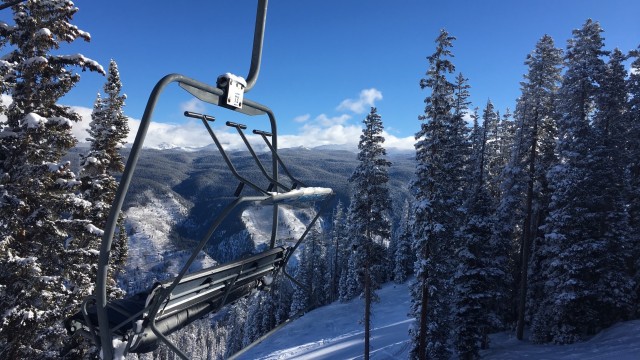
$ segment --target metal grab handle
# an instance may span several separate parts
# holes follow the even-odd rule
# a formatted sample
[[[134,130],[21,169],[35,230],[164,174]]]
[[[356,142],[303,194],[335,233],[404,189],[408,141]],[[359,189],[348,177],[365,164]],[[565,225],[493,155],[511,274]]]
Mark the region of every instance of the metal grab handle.
[[[267,10],[268,0],[258,0],[255,26],[251,61],[250,68],[246,81],[246,86],[244,90],[245,94],[250,91],[256,83],[260,69],[262,53]]]

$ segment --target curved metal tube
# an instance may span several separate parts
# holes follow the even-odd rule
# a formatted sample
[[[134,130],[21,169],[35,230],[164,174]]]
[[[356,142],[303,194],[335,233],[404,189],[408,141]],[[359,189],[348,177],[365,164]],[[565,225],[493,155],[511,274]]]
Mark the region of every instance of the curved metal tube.
[[[250,69],[246,81],[247,85],[244,90],[245,94],[250,91],[256,83],[260,69],[263,45],[265,24],[266,24],[266,15],[268,3],[268,0],[258,0],[256,15],[256,20],[254,33],[252,53]]]

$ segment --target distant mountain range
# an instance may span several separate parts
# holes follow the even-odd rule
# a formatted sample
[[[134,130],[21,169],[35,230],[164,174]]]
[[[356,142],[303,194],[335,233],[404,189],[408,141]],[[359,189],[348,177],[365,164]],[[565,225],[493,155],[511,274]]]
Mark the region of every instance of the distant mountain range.
[[[228,169],[222,156],[209,146],[197,150],[171,149],[143,149],[122,210],[152,206],[157,199],[168,199],[184,208],[179,218],[165,219],[147,219],[151,222],[163,221],[174,224],[171,230],[172,234],[166,234],[176,248],[189,248],[188,244],[202,236],[210,222],[224,206],[232,200],[239,183]],[[350,192],[348,180],[357,165],[356,151],[336,148],[331,145],[317,148],[288,148],[279,150],[279,154],[290,172],[305,185],[333,188],[336,194],[330,208],[324,216],[328,218],[339,200],[346,206],[349,202]],[[390,151],[388,158],[391,162],[389,188],[394,202],[392,215],[394,223],[398,223],[402,206],[409,193],[409,183],[415,171],[414,153],[407,151]],[[263,188],[268,185],[255,162],[246,150],[227,153],[238,173]],[[216,233],[225,235],[215,239],[207,251],[218,252],[218,244],[226,238],[233,237],[247,229],[239,213],[231,215],[229,220]],[[78,169],[79,155],[87,148],[77,148],[67,156]],[[266,169],[270,168],[270,154],[265,153],[258,155]],[[144,218],[135,220],[139,229]],[[163,217],[166,211],[160,211],[154,216]],[[251,189],[245,188],[242,194],[251,194]],[[129,149],[123,149],[123,155],[128,156]],[[212,253],[215,259],[219,254]],[[130,229],[133,235],[136,229]]]

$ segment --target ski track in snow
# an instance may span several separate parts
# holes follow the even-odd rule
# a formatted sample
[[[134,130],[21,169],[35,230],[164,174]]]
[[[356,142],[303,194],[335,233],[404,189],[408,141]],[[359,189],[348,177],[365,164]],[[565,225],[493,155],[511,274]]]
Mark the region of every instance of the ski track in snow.
[[[357,299],[347,303],[335,303],[312,311],[288,325],[238,358],[245,360],[254,359],[271,360],[284,359],[361,359],[364,345],[364,330],[359,321],[362,315],[363,299]],[[407,317],[410,301],[406,285],[390,284],[379,290],[380,302],[373,304],[370,359],[395,359],[407,357],[408,345],[407,331],[412,320]]]
[[[364,347],[364,330],[359,321],[362,317],[364,306],[361,298],[347,303],[335,303],[312,311],[284,327],[238,358],[242,360],[321,359],[361,359]],[[611,360],[640,360],[640,319],[617,324],[599,333],[588,341],[567,345],[538,345],[516,339],[514,333],[504,333],[492,334],[490,349],[481,352],[482,359],[495,360]],[[414,320],[407,318],[410,301],[407,285],[388,284],[378,291],[380,302],[372,305],[373,317],[370,359],[407,359],[410,348],[408,337],[408,329]]]

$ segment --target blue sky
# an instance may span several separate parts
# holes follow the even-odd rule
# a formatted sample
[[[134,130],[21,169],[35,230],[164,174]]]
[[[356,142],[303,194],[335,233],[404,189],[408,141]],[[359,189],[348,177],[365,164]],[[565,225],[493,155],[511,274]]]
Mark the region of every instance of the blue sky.
[[[357,143],[361,122],[371,105],[376,105],[387,130],[387,146],[409,147],[420,123],[417,118],[424,108],[423,100],[429,94],[417,86],[428,65],[426,57],[434,51],[434,40],[442,27],[457,37],[453,48],[455,69],[469,78],[473,106],[483,107],[490,98],[501,112],[514,105],[525,68],[522,62],[545,32],[553,37],[557,46],[564,49],[573,29],[580,27],[588,17],[601,22],[607,49],[618,47],[625,52],[640,46],[640,0],[545,0],[531,1],[499,0],[471,1],[379,0],[335,1],[270,0],[269,5],[262,67],[257,85],[246,97],[270,107],[276,113],[284,146],[317,145],[328,143]],[[127,1],[121,0],[99,1],[76,0],[79,10],[73,22],[93,36],[90,43],[79,42],[61,47],[62,52],[83,54],[107,66],[111,57],[118,62],[124,90],[128,97],[125,113],[134,119],[141,117],[151,89],[162,76],[177,72],[213,84],[217,76],[227,71],[245,77],[249,67],[256,1]],[[185,108],[215,114],[220,119],[251,123],[259,120],[238,117],[231,113],[193,100],[175,85],[162,98],[153,120],[159,122],[150,141],[198,144],[206,138],[205,130],[181,116]],[[98,74],[82,73],[82,81],[62,100],[66,104],[90,109],[105,80]]]

